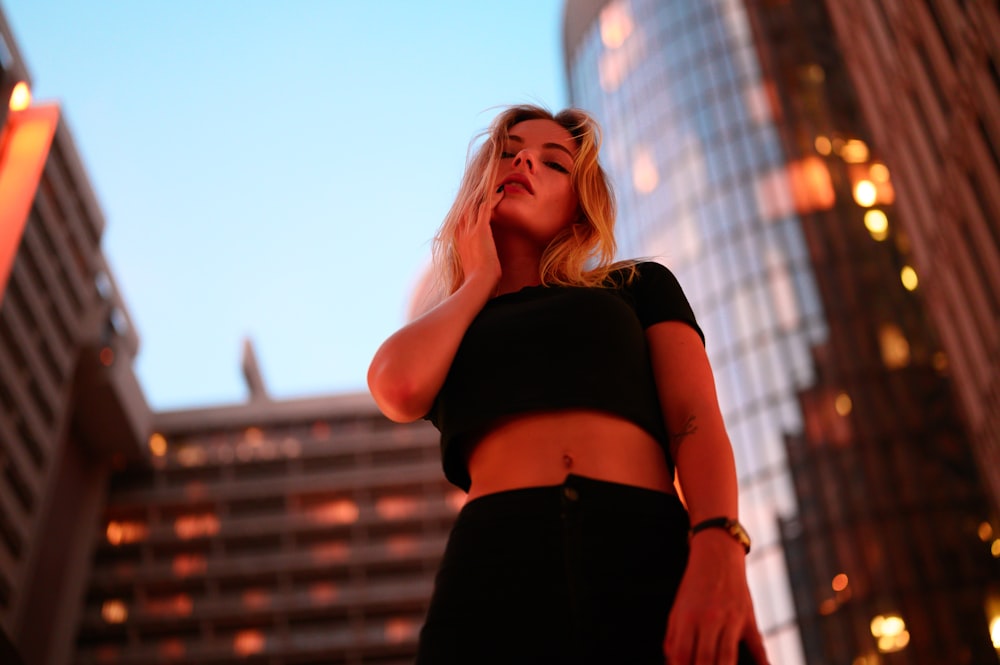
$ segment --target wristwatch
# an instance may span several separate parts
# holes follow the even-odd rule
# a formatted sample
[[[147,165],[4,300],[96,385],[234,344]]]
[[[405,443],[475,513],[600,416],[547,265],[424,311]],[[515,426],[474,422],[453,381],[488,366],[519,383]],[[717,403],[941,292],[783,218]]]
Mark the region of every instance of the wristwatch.
[[[749,553],[751,546],[751,540],[748,533],[743,526],[738,520],[726,517],[716,517],[701,521],[691,527],[691,537],[703,530],[711,528],[719,528],[724,530],[733,538],[742,545],[746,553]]]

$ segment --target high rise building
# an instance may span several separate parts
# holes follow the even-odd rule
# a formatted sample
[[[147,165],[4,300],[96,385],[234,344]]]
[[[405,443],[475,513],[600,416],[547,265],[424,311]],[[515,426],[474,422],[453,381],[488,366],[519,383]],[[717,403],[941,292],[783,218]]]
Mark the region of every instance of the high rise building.
[[[622,255],[658,257],[677,273],[703,326],[739,474],[742,518],[757,540],[747,566],[759,620],[773,662],[796,663],[992,662],[987,625],[998,616],[997,563],[990,553],[996,530],[955,402],[948,359],[930,323],[906,236],[895,225],[893,170],[872,144],[821,2],[569,0],[564,14],[564,46],[571,101],[595,113],[606,131],[603,160],[617,188]]]
[[[827,5],[872,139],[893,173],[899,213],[897,222],[911,243],[914,266],[925,286],[925,296],[942,341],[968,423],[996,513],[1000,513],[1000,72],[1000,9],[995,1],[963,2],[956,0],[919,0],[903,4],[876,0],[828,0]]]
[[[0,15],[0,104],[0,371],[0,660],[5,663],[55,664],[68,662],[88,569],[85,553],[90,550],[111,467],[140,456],[150,413],[131,367],[139,343],[100,247],[105,222],[58,105],[29,103],[30,79],[5,19]]]
[[[259,395],[245,404],[155,414],[150,447],[153,462],[114,474],[102,520],[73,663],[83,665],[110,663],[144,665],[154,662],[237,663],[256,658],[268,663],[382,665],[411,662],[445,539],[465,494],[447,484],[441,472],[437,430],[425,422],[402,425],[385,420],[367,394],[273,402]]]

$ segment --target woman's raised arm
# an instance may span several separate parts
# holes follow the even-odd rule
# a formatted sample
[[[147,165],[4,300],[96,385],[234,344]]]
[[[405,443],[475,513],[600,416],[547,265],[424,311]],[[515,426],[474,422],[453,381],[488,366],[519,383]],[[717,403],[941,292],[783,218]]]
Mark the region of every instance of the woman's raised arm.
[[[378,349],[370,365],[367,377],[369,389],[379,408],[389,419],[399,422],[409,422],[424,416],[430,409],[447,376],[450,366],[468,327],[493,294],[500,279],[501,271],[489,219],[481,216],[467,231],[457,233],[456,242],[465,272],[465,279],[459,289],[437,305],[389,337]]]

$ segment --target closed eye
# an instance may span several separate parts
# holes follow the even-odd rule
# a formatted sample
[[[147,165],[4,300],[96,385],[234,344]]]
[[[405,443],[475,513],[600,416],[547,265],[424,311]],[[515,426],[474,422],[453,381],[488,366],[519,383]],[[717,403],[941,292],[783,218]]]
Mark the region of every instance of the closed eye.
[[[547,166],[565,174],[569,174],[569,170],[560,163],[551,161],[544,162]]]
[[[501,152],[500,157],[502,159],[509,159],[514,157],[514,154],[509,152],[503,151],[505,152]]]

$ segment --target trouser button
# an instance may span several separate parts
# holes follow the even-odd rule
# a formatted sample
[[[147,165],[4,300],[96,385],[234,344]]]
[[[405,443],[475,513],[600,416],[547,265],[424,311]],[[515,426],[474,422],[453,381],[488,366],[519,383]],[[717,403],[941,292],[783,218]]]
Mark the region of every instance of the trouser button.
[[[572,487],[564,487],[563,492],[565,498],[570,501],[574,501],[578,500],[579,496],[577,490]]]

